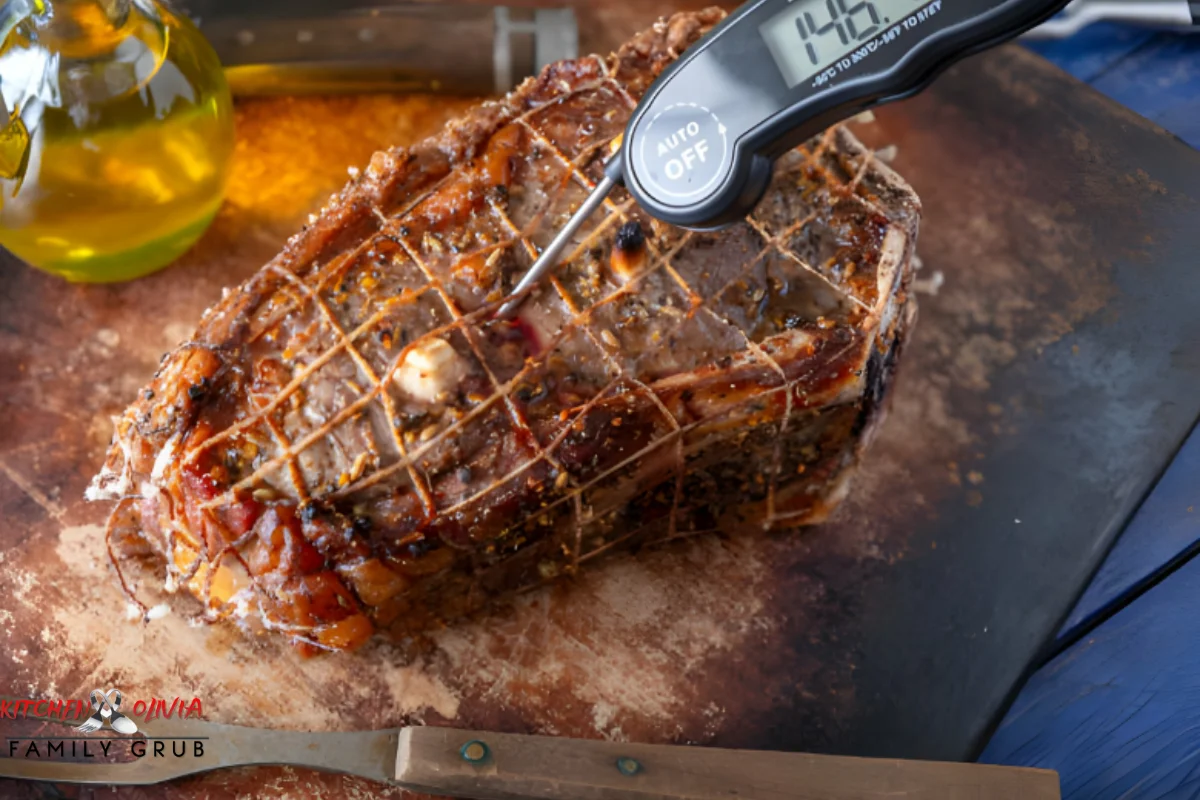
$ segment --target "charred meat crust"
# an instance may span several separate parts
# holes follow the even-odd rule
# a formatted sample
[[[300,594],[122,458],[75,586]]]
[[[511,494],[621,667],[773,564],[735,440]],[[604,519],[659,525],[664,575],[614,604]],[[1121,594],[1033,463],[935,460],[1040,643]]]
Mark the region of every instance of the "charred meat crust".
[[[710,531],[760,530],[819,522],[836,504],[885,410],[888,385],[916,308],[908,294],[920,207],[910,188],[843,129],[833,129],[780,160],[772,187],[750,220],[719,233],[689,234],[647,218],[621,193],[581,236],[569,258],[511,324],[489,315],[586,191],[633,106],[658,73],[723,15],[713,10],[676,16],[637,36],[616,54],[551,65],[503,100],[491,102],[414,148],[382,152],[260,271],[205,314],[192,340],[165,358],[151,384],[117,422],[112,449],[90,496],[122,499],[109,523],[150,545],[166,565],[168,590],[182,585],[204,602],[207,614],[281,630],[309,647],[352,648],[380,629],[401,636],[474,610],[492,597],[571,573],[600,555]]]

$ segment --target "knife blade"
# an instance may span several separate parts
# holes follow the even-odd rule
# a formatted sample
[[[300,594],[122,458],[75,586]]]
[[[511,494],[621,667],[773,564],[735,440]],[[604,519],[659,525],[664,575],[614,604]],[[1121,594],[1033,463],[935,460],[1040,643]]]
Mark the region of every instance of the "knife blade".
[[[316,733],[262,729],[208,722],[197,719],[178,719],[142,725],[138,735],[122,736],[108,733],[75,737],[73,730],[64,730],[62,736],[10,737],[22,740],[92,742],[94,749],[102,741],[119,744],[115,752],[131,759],[121,763],[72,763],[32,758],[0,758],[0,776],[66,783],[132,785],[152,784],[185,776],[237,766],[270,765],[302,766],[324,771],[352,774],[382,782],[392,782],[400,729],[358,732],[326,732]],[[185,756],[153,758],[155,742],[162,743],[165,753],[182,742]],[[151,756],[138,758],[131,751],[134,742],[142,742]],[[47,723],[59,721],[42,717]]]

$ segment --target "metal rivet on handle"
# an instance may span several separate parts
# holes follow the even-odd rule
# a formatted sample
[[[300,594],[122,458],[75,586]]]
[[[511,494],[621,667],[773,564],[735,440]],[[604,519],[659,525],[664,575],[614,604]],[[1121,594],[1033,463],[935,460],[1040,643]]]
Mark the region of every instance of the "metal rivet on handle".
[[[483,741],[477,740],[471,740],[464,744],[460,750],[460,753],[463,759],[471,763],[480,763],[486,760],[489,754],[489,749]]]
[[[619,757],[616,761],[617,769],[624,775],[629,776],[633,776],[639,773],[643,767],[636,759],[629,757]]]

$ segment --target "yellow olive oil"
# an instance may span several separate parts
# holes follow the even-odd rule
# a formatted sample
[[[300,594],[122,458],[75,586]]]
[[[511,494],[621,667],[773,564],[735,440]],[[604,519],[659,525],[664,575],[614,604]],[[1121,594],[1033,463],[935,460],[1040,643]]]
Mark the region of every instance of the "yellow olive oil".
[[[221,204],[234,143],[232,105],[228,88],[216,54],[190,21],[145,0],[50,0],[57,18],[40,25],[32,20],[17,26],[0,49],[0,72],[6,106],[24,130],[13,130],[13,117],[0,137],[0,243],[30,264],[73,281],[116,281],[134,278],[163,267],[187,250],[207,228]],[[23,68],[32,90],[13,91],[8,77]],[[26,141],[26,153],[17,153],[22,135]]]

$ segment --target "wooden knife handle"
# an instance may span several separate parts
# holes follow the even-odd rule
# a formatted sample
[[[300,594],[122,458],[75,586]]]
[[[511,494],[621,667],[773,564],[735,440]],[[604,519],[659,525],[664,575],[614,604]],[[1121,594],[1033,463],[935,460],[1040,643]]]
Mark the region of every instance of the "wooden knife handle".
[[[1058,775],[1052,771],[1001,766],[874,759],[685,746],[652,745],[467,731],[437,727],[410,727],[400,732],[395,779],[407,788],[459,798],[481,800],[641,800],[679,798],[698,800],[749,798],[756,800],[869,800],[888,797],[990,800],[1056,800],[1060,797]]]

